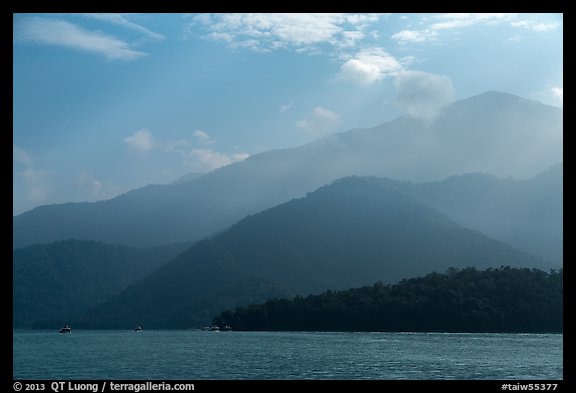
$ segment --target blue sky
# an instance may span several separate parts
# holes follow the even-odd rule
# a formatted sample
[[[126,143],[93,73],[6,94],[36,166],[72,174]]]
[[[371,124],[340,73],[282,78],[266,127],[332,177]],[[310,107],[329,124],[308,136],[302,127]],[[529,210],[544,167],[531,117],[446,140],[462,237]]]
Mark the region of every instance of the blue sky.
[[[79,14],[14,14],[13,41],[13,199],[13,214],[18,214],[42,204],[106,199],[149,183],[169,183],[187,172],[206,172],[263,151],[300,145],[328,134],[360,127],[371,127],[406,113],[422,117],[434,116],[438,106],[490,90],[498,90],[562,107],[563,91],[563,14]]]

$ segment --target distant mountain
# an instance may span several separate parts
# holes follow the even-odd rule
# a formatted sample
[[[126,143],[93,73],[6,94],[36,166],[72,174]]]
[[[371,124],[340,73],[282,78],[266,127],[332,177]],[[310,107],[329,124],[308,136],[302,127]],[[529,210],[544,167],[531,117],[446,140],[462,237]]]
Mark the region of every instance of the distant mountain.
[[[478,230],[515,247],[541,256],[562,265],[563,259],[563,164],[558,164],[528,180],[503,179],[491,175],[478,173],[454,176],[438,182],[416,183],[394,181],[387,179],[381,179],[382,183],[405,193],[450,216],[453,220],[466,227]]]
[[[297,148],[272,151],[252,156],[245,160],[222,168],[193,180],[175,184],[150,186],[126,193],[108,201],[42,206],[13,218],[13,247],[50,242],[67,238],[88,239],[139,246],[197,240],[224,229],[245,216],[280,204],[342,177],[352,175],[372,175],[412,181],[431,181],[466,172],[486,172],[501,176],[530,177],[562,160],[563,132],[563,113],[561,109],[503,93],[490,92],[448,105],[433,122],[425,122],[406,115],[371,129],[359,129],[332,135]]]
[[[207,323],[219,311],[247,304],[247,298],[263,300],[287,292],[306,294],[329,289],[340,289],[363,285],[379,280],[390,282],[435,271],[444,271],[450,267],[476,266],[481,268],[505,265],[550,268],[550,264],[537,257],[523,253],[473,230],[465,229],[438,212],[375,179],[350,177],[339,180],[304,197],[247,217],[220,234],[200,242],[138,283],[128,288],[116,298],[92,310],[74,324],[86,327],[129,327],[137,321],[151,328],[182,328]],[[255,292],[246,286],[248,282],[257,283]],[[239,287],[244,288],[242,300],[236,296]]]
[[[405,280],[393,285],[376,284],[369,286],[341,291],[328,291],[318,295],[288,299],[274,299],[261,304],[223,312],[213,320],[216,326],[231,326],[235,330],[327,331],[476,332],[521,332],[544,333],[563,331],[563,270],[548,273],[535,269],[504,268],[479,271],[473,268],[460,269],[449,269],[447,274],[432,273],[422,277]]]
[[[179,244],[142,249],[103,244],[98,242],[68,240],[46,245],[39,245],[13,250],[13,327],[48,326],[54,327],[66,323],[66,319],[84,313],[89,308],[105,301],[118,294],[124,289],[149,273],[190,246],[190,244]]]
[[[193,173],[188,173],[181,176],[172,183],[172,184],[176,184],[183,183],[194,180],[204,175],[204,173],[200,173],[192,172]]]

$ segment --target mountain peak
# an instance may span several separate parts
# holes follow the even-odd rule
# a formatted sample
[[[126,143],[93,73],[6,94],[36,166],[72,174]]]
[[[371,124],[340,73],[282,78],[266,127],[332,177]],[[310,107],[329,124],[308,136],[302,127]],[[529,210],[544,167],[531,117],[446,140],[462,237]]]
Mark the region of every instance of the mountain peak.
[[[481,93],[475,96],[470,97],[469,99],[479,98],[500,99],[511,99],[520,100],[524,99],[519,96],[510,93],[494,90],[490,90],[483,93]]]
[[[313,293],[328,289],[338,289],[367,284],[376,279],[389,282],[433,271],[445,271],[448,267],[517,265],[536,266],[543,261],[515,250],[476,231],[463,228],[445,215],[376,179],[353,176],[336,181],[307,195],[245,218],[226,231],[200,242],[110,302],[87,314],[85,321],[77,322],[99,327],[110,327],[125,323],[127,314],[153,328],[182,328],[207,322],[202,320],[227,307],[234,307],[265,300],[266,296],[277,296],[268,291],[283,287],[299,293]],[[232,296],[243,283],[256,279],[267,282],[266,293]]]
[[[486,105],[492,105],[494,110],[501,111],[505,109],[509,109],[509,105],[517,105],[527,107],[539,106],[544,107],[551,107],[548,105],[542,104],[541,102],[521,97],[510,93],[492,90],[454,102],[448,106],[475,105],[480,105],[483,107]],[[559,110],[559,108],[553,107]]]
[[[28,212],[13,218],[13,248],[69,238],[91,239],[137,246],[154,245],[201,239],[225,228],[244,217],[304,195],[336,179],[351,175],[383,177],[417,182],[436,181],[461,173],[482,172],[502,177],[529,178],[563,159],[563,110],[505,93],[491,91],[450,105],[430,124],[405,116],[370,129],[352,130],[299,147],[256,154],[247,160],[226,166],[191,181],[139,189],[110,200],[91,204],[62,205]]]

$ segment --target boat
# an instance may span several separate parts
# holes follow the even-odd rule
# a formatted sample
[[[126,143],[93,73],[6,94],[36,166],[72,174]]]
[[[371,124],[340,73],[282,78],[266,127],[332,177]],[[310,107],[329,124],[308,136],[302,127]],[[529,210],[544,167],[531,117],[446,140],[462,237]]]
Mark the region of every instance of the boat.
[[[66,325],[60,329],[59,332],[60,333],[71,333],[71,327],[68,325]]]
[[[142,327],[139,325],[135,328],[134,329],[135,332],[140,332],[142,331]]]
[[[210,326],[206,326],[199,328],[203,331],[219,332],[220,331],[227,331],[231,330],[230,326],[228,325],[221,327],[218,325],[214,325]]]

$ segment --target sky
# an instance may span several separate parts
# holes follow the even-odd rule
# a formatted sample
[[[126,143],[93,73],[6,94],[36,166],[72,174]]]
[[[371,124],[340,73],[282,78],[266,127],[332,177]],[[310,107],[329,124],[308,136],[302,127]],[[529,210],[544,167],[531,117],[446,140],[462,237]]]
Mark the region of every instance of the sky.
[[[13,19],[13,210],[14,216],[42,204],[103,200],[148,184],[166,184],[189,172],[204,173],[268,150],[299,146],[329,134],[356,128],[373,127],[403,114],[430,119],[442,105],[491,90],[502,91],[562,108],[563,102],[563,14],[326,14],[14,14]]]

